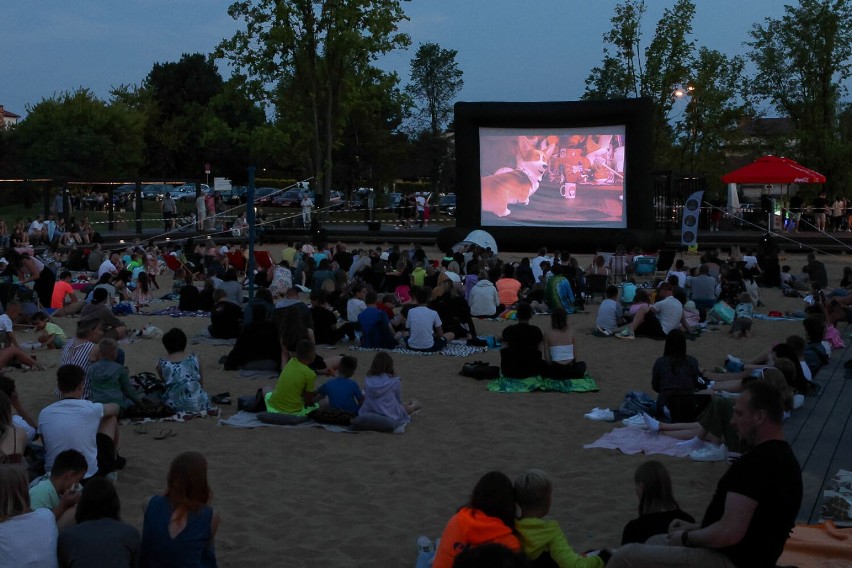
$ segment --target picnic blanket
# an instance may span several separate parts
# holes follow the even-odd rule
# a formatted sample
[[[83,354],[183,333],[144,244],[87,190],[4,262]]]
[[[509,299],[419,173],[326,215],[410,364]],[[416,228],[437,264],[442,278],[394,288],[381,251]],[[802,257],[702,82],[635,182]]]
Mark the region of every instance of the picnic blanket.
[[[158,422],[187,422],[196,419],[203,419],[209,417],[215,417],[219,416],[219,410],[216,408],[209,411],[203,411],[195,413],[179,412],[169,416],[154,418],[126,418],[121,420],[120,423],[137,425]]]
[[[788,316],[770,316],[765,314],[761,314],[755,313],[752,318],[757,320],[774,321],[800,321],[805,318],[792,315]]]
[[[778,561],[778,565],[795,566],[799,568],[835,567],[848,566],[852,565],[852,531],[838,528],[830,521],[815,525],[797,524],[786,543],[782,554]]]
[[[408,355],[412,355],[429,356],[438,354],[446,356],[457,357],[467,357],[479,353],[488,351],[488,347],[479,347],[455,344],[450,344],[440,351],[434,352],[425,352],[408,349],[404,347],[398,347],[391,350],[375,348],[367,348],[353,345],[349,347],[349,351],[359,351],[363,352],[378,351],[384,351]]]
[[[680,440],[669,436],[653,433],[639,427],[616,427],[614,430],[604,435],[596,441],[590,444],[584,445],[585,449],[599,448],[619,450],[623,453],[630,455],[641,453],[646,455],[661,454],[677,457],[687,457],[692,449],[684,446],[676,446]]]
[[[515,393],[525,393],[535,391],[568,393],[577,392],[594,392],[599,390],[594,379],[587,372],[584,377],[577,379],[557,380],[549,379],[538,376],[521,379],[517,379],[501,377],[488,382],[487,389],[492,392]]]
[[[176,306],[170,306],[170,307],[153,312],[152,315],[160,315],[169,316],[177,318],[182,317],[199,317],[210,318],[210,312],[198,311],[182,311]]]
[[[345,426],[318,423],[312,420],[293,425],[277,425],[264,423],[257,419],[256,414],[245,411],[241,411],[227,419],[221,419],[217,422],[219,426],[230,426],[235,428],[248,429],[263,427],[298,429],[311,428],[320,428],[332,432],[360,433]],[[400,434],[405,432],[407,424],[403,424],[392,433],[396,434]]]

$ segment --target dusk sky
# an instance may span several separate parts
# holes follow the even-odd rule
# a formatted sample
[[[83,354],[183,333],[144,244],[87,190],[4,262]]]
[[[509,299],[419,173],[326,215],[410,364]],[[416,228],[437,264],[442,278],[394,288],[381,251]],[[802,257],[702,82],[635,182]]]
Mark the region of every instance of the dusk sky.
[[[3,31],[0,35],[0,102],[8,110],[25,116],[27,107],[61,92],[86,87],[105,100],[112,86],[141,83],[156,62],[177,61],[183,53],[210,52],[221,39],[232,35],[238,24],[227,15],[228,0],[136,0],[132,2],[109,0],[41,0],[9,4],[3,12]],[[456,49],[465,84],[459,101],[545,101],[576,100],[584,92],[584,79],[602,59],[602,36],[609,28],[615,0],[584,2],[571,0],[415,0],[403,4],[410,20],[401,26],[412,37],[412,48],[382,57],[376,64],[383,69],[397,71],[404,82],[408,80],[409,64],[419,42],[436,42],[445,48]],[[749,28],[765,18],[782,16],[784,2],[777,0],[698,0],[693,34],[698,43],[730,55],[745,55]],[[673,4],[674,0],[647,0],[644,41],[646,45],[664,8]],[[229,69],[220,63],[220,69],[227,77]]]

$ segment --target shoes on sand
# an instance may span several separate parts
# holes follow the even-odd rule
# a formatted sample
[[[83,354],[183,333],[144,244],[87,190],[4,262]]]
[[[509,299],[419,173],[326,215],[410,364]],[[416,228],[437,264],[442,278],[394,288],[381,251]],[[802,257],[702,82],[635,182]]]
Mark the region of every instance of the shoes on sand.
[[[585,414],[585,418],[596,421],[614,421],[614,415],[613,411],[607,408],[603,409],[596,407],[590,412]]]
[[[717,445],[711,444],[707,444],[702,448],[691,452],[689,456],[692,460],[702,462],[713,462],[726,461],[728,456],[725,444]]]
[[[621,339],[626,339],[630,340],[635,339],[635,336],[633,331],[628,328],[626,328],[614,335],[617,337]]]
[[[623,419],[622,422],[625,426],[632,427],[636,427],[647,428],[646,422],[643,416],[638,414],[631,417]]]

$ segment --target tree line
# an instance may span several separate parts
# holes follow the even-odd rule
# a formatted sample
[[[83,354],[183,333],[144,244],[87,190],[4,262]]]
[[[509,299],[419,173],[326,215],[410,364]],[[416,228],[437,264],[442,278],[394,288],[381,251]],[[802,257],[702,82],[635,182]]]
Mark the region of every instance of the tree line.
[[[396,179],[428,179],[435,191],[453,188],[452,104],[463,86],[463,74],[456,60],[457,52],[433,43],[420,44],[413,55],[406,87],[398,74],[382,71],[374,64],[383,54],[410,47],[411,39],[401,30],[404,0],[238,0],[227,11],[240,24],[234,36],[222,40],[211,54],[185,54],[176,62],[157,63],[139,84],[118,86],[103,101],[86,88],[48,98],[28,108],[28,117],[13,129],[0,130],[0,170],[8,177],[108,180],[201,178],[205,162],[217,173],[244,183],[247,164],[259,166],[264,177],[311,178],[318,193],[362,186],[387,187]],[[583,99],[595,100],[642,96],[654,99],[655,169],[700,173],[717,180],[732,155],[755,157],[764,151],[792,157],[827,175],[830,188],[842,189],[851,177],[849,157],[852,147],[852,110],[844,101],[852,51],[852,7],[849,0],[801,0],[785,7],[784,16],[754,24],[744,45],[745,54],[731,56],[699,45],[693,35],[694,1],[677,0],[665,10],[648,41],[643,35],[645,0],[624,0],[615,7],[610,30],[603,35],[603,60],[589,72]],[[757,140],[747,127],[769,112],[789,119],[789,129]],[[231,79],[223,80],[216,63],[230,67]],[[751,77],[746,75],[747,61],[755,68]]]

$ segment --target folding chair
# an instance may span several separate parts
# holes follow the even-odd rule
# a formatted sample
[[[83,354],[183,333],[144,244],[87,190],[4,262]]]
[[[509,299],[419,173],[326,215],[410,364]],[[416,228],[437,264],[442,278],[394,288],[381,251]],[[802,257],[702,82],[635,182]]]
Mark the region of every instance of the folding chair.
[[[242,253],[238,251],[231,251],[227,253],[227,257],[229,266],[233,268],[240,274],[244,274],[246,267],[246,260]]]
[[[605,297],[609,276],[602,274],[588,274],[585,276],[586,284],[586,292],[589,302],[592,302],[595,294],[599,294],[601,298],[601,302]]]

